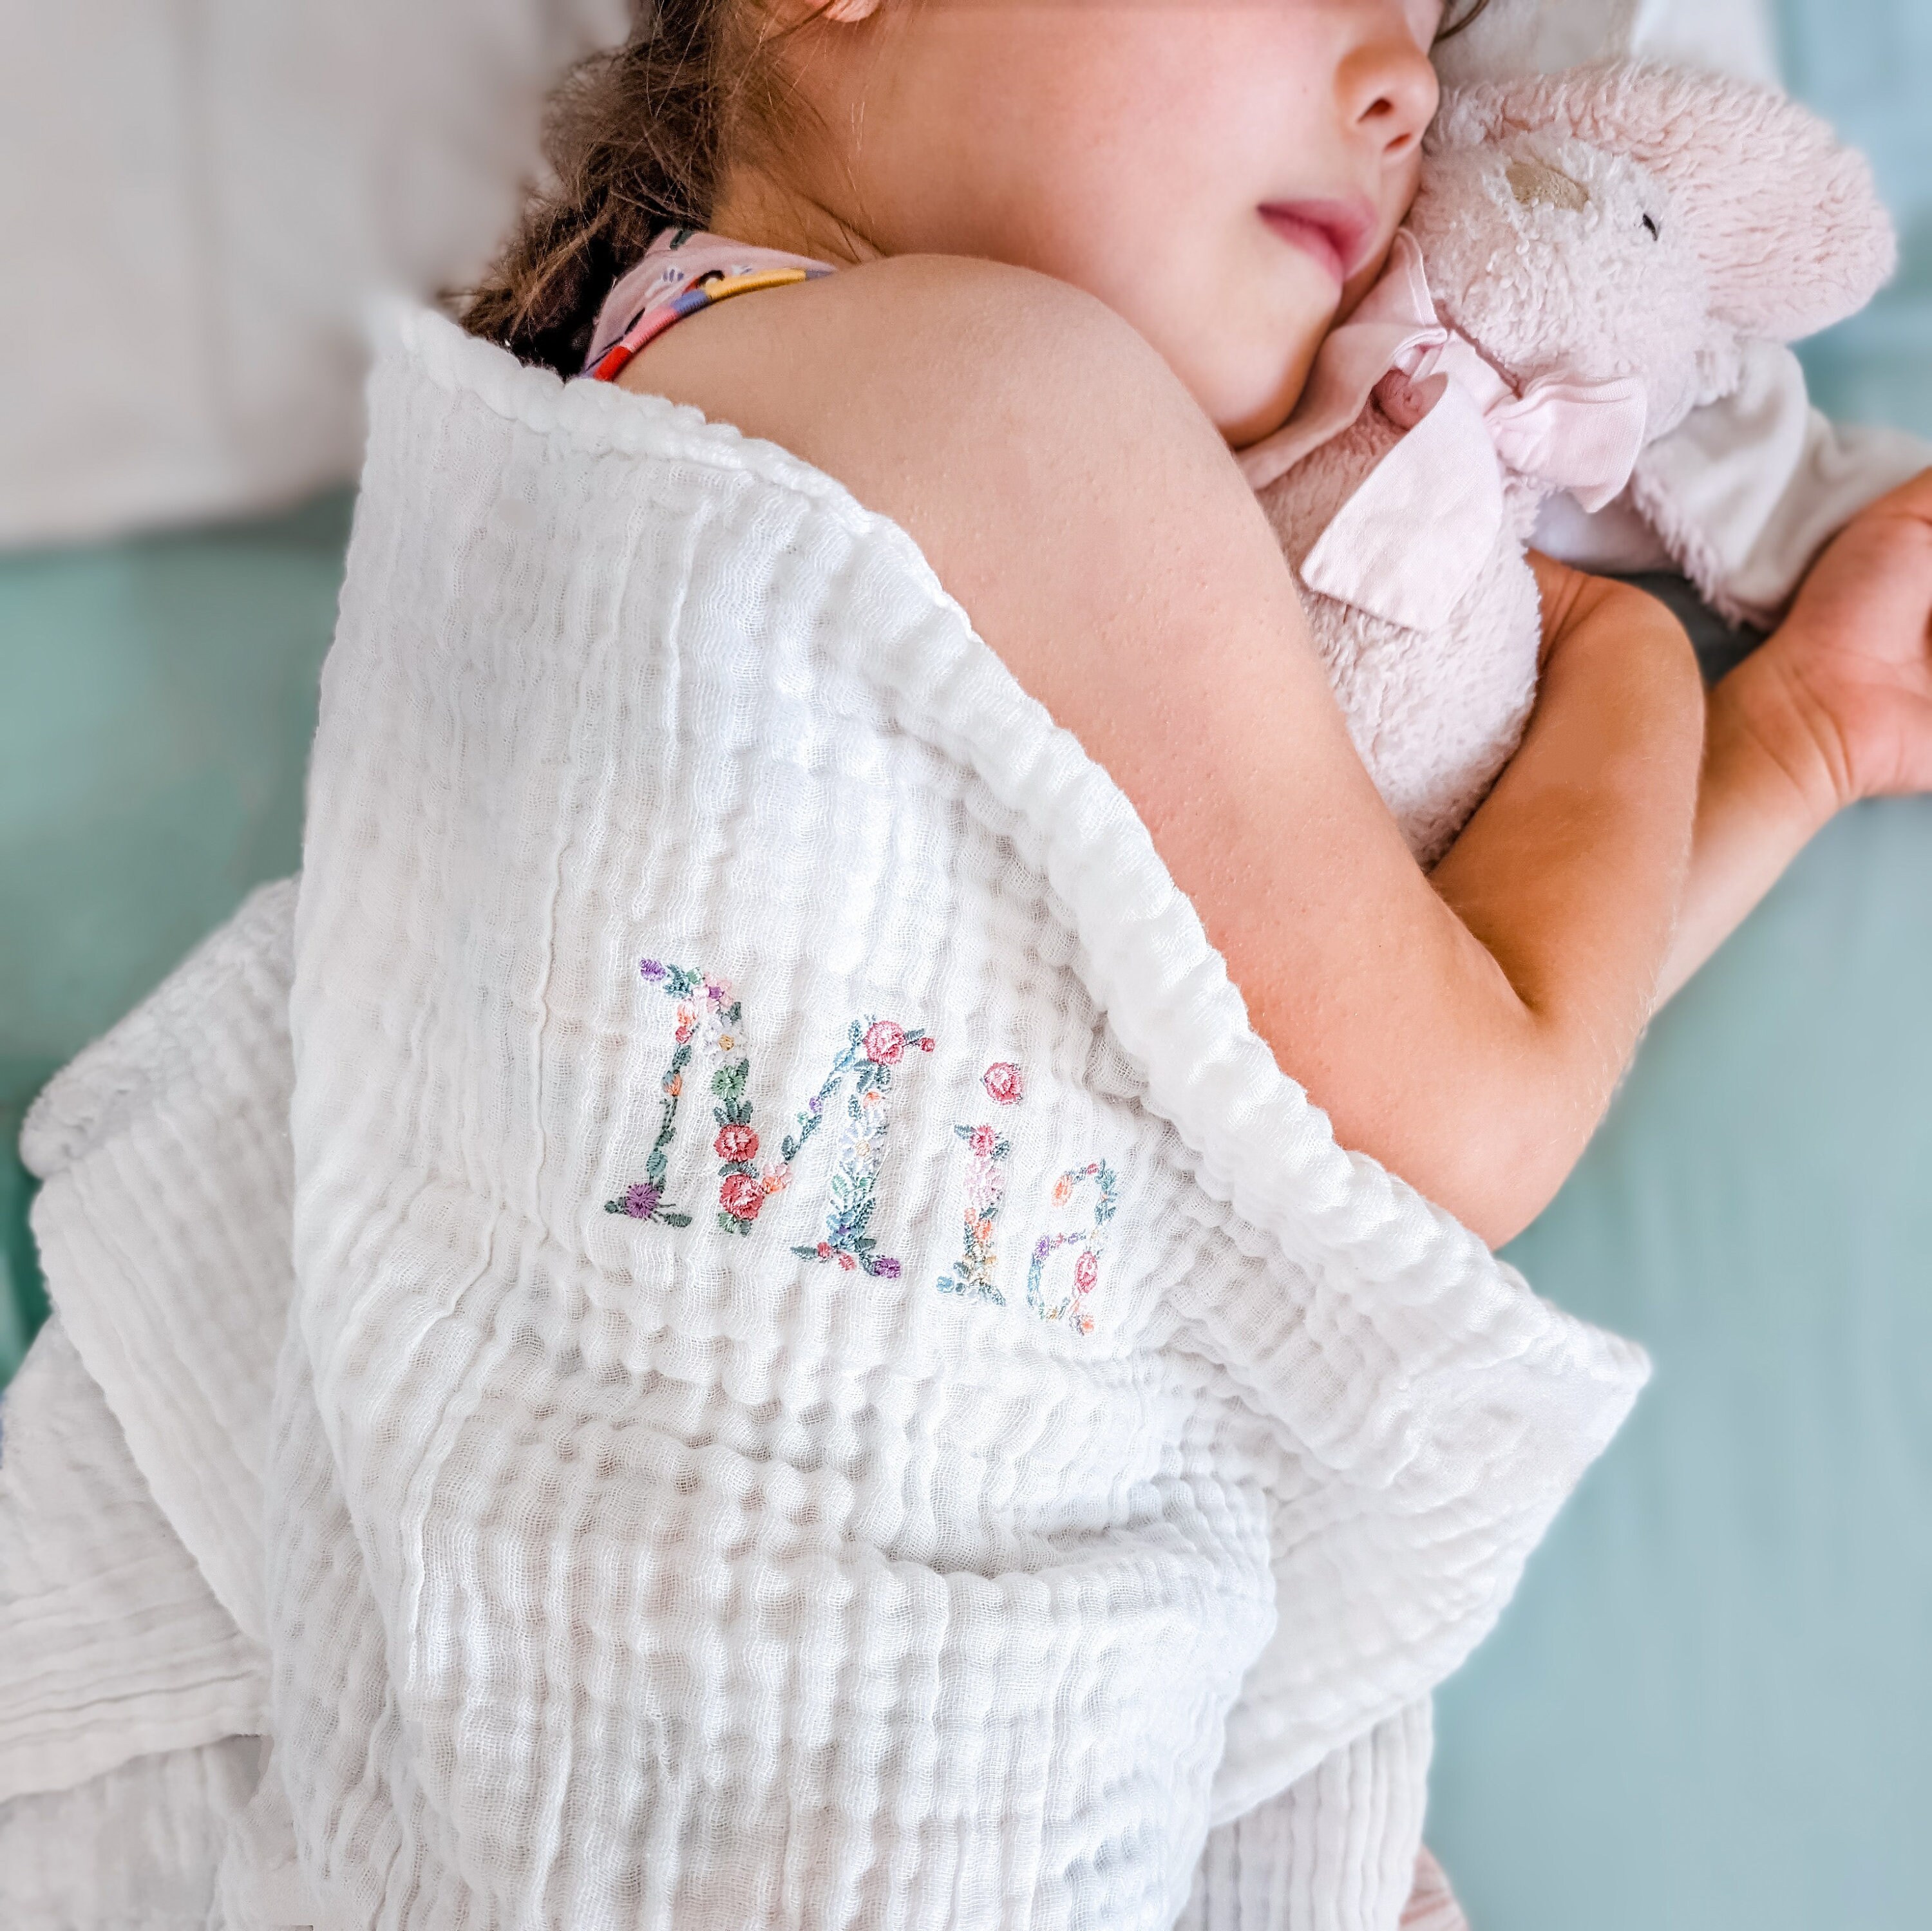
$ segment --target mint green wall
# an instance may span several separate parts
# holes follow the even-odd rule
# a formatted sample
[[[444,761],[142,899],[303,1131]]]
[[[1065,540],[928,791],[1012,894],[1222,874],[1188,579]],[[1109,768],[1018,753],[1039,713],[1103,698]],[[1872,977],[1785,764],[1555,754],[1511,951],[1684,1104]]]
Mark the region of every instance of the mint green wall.
[[[256,882],[290,871],[297,862],[302,767],[314,724],[316,674],[332,628],[350,505],[338,495],[291,515],[234,528],[0,559],[0,1383],[10,1374],[44,1307],[24,1217],[29,1184],[13,1152],[25,1106],[48,1074],[136,1002]]]
[[[1782,58],[1794,89],[1843,128],[1871,155],[1881,187],[1900,227],[1904,256],[1900,275],[1864,313],[1803,349],[1814,394],[1827,411],[1846,419],[1899,424],[1932,437],[1932,4],[1927,0],[1778,0]]]
[[[1925,1931],[1932,1918],[1924,1849],[1932,1780],[1932,802],[1864,805],[1828,829],[1738,937],[1656,1024],[1610,1118],[1562,1196],[1511,1252],[1541,1291],[1648,1345],[1658,1374],[1628,1426],[1539,1552],[1496,1635],[1442,1695],[1430,1832],[1481,1931]],[[1870,310],[1804,350],[1817,399],[1835,415],[1932,431],[1932,4],[1927,0],[1778,0],[1789,80],[1871,153],[1905,244],[1902,274]]]
[[[1831,826],[1743,931],[1657,1023],[1606,1126],[1558,1201],[1509,1253],[1542,1293],[1648,1345],[1657,1373],[1630,1423],[1536,1555],[1497,1633],[1442,1694],[1430,1834],[1481,1931],[1922,1931],[1932,1920],[1922,1847],[1932,1798],[1932,802],[1864,805]]]

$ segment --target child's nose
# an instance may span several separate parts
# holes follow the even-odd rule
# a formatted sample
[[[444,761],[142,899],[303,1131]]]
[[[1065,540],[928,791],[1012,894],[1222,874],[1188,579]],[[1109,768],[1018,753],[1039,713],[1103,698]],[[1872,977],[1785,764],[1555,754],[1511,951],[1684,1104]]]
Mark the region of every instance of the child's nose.
[[[1439,86],[1432,64],[1405,25],[1394,24],[1366,39],[1342,63],[1338,77],[1345,121],[1378,143],[1385,159],[1400,159],[1418,145],[1438,104]]]

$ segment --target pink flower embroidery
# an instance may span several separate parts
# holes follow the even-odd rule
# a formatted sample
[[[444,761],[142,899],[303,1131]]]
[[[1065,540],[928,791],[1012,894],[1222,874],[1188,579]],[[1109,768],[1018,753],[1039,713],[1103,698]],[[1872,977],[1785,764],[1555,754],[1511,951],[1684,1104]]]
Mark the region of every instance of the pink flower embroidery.
[[[1024,1078],[1020,1067],[1014,1063],[1001,1062],[989,1066],[982,1076],[982,1083],[989,1096],[999,1104],[1010,1105],[1018,1103],[1024,1097]]]
[[[805,1144],[836,1112],[831,1104],[842,1084],[847,1088],[844,1105],[835,1110],[842,1117],[826,1207],[824,1237],[814,1243],[797,1243],[791,1251],[803,1261],[826,1261],[880,1279],[898,1279],[900,1263],[878,1251],[877,1239],[868,1229],[876,1207],[878,1177],[890,1128],[890,1097],[895,1075],[910,1048],[931,1049],[922,1031],[908,1029],[895,1020],[866,1016],[850,1020],[845,1043],[820,1085],[796,1117],[795,1131],[786,1134],[779,1148],[783,1162],[794,1163]]]
[[[724,1210],[737,1220],[748,1222],[755,1219],[766,1198],[765,1189],[757,1177],[743,1174],[728,1174],[721,1185],[719,1198]]]
[[[760,1144],[758,1135],[749,1125],[728,1124],[720,1129],[714,1142],[714,1150],[722,1160],[728,1162],[748,1161],[756,1156]]]
[[[969,1143],[974,1155],[983,1159],[992,1156],[997,1145],[998,1136],[995,1129],[989,1124],[982,1123],[974,1129]]]
[[[1102,1160],[1066,1170],[1058,1179],[1052,1190],[1054,1204],[1064,1207],[1091,1180],[1096,1192],[1091,1225],[1082,1231],[1042,1234],[1034,1244],[1028,1279],[1027,1303],[1034,1315],[1045,1321],[1061,1321],[1084,1336],[1094,1328],[1088,1310],[1099,1282],[1100,1258],[1106,1249],[1108,1229],[1118,1209],[1119,1182],[1112,1167]],[[1064,1248],[1070,1249],[1072,1263],[1070,1288],[1063,1296],[1050,1288],[1047,1271],[1053,1257]]]
[[[890,1066],[898,1063],[903,1056],[906,1036],[903,1028],[891,1020],[878,1020],[872,1023],[864,1033],[862,1044],[866,1057],[877,1065]]]

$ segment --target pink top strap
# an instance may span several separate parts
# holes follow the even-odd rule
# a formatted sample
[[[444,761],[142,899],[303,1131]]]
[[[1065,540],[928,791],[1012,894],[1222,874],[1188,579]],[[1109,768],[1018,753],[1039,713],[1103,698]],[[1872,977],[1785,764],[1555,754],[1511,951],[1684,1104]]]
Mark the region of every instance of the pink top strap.
[[[685,228],[664,230],[653,240],[637,264],[616,283],[599,310],[583,374],[594,379],[612,381],[646,343],[685,316],[734,295],[814,279],[833,272],[829,264],[776,250],[753,247],[702,231]]]

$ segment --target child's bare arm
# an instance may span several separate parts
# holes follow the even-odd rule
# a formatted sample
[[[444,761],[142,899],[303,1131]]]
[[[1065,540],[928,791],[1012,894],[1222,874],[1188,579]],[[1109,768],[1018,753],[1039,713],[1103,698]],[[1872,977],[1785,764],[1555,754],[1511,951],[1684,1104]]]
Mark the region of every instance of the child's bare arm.
[[[1277,1059],[1330,1113],[1342,1142],[1372,1154],[1498,1246],[1522,1230],[1554,1196],[1593,1133],[1650,1012],[1688,870],[1702,715],[1702,689],[1688,639],[1666,609],[1640,592],[1540,562],[1550,643],[1537,708],[1518,753],[1450,852],[1429,878],[1418,872],[1354,754],[1296,610],[1256,645],[1280,665],[1274,677],[1226,675],[1234,641],[1204,649],[1196,663],[1232,703],[1171,673],[1161,679],[1166,757],[1189,751],[1225,784],[1218,799],[1151,760],[1139,740],[1163,724],[1158,711],[1130,721],[1116,708],[1078,727],[1138,805],[1178,881],[1190,892]]]
[[[1630,586],[1586,575],[1532,552],[1544,609],[1545,655],[1536,708],[1521,745],[1484,803],[1430,877],[1437,893],[1500,966],[1534,1032],[1573,1054],[1571,1117],[1525,1119],[1516,1145],[1492,1148],[1525,1176],[1526,1222],[1554,1192],[1595,1127],[1649,1012],[1689,865],[1700,685],[1688,638],[1663,604]]]
[[[1688,862],[1702,731],[1702,694],[1688,640],[1660,607],[1636,592],[1550,568],[1553,641],[1542,697],[1522,751],[1432,881],[1418,870],[1350,742],[1277,543],[1218,433],[1152,350],[1094,299],[1042,277],[970,261],[900,257],[766,297],[728,302],[674,330],[640,361],[652,385],[795,450],[905,526],[1021,684],[1078,737],[1128,796],[1227,964],[1261,1038],[1330,1115],[1342,1142],[1374,1156],[1495,1242],[1515,1234],[1553,1195],[1586,1144],[1651,1008]]]
[[[1070,294],[1047,291],[1036,328],[1021,331],[1006,302],[996,363],[955,352],[945,368],[949,436],[941,487],[905,503],[941,574],[1019,678],[1121,784],[1240,987],[1256,1031],[1331,1117],[1341,1142],[1370,1153],[1493,1242],[1509,1239],[1546,1206],[1588,1142],[1650,1012],[1687,871],[1702,734],[1702,685],[1684,629],[1648,596],[1546,565],[1551,647],[1533,724],[1510,768],[1432,877],[1420,873],[1350,742],[1274,534],[1212,426],[1165,368]]]
[[[1836,811],[1858,799],[1932,790],[1932,471],[1877,502],[1852,522],[1816,564],[1780,631],[1718,684],[1712,695],[1691,869],[1682,914],[1664,971],[1660,998],[1678,991],[1764,895],[1803,845]]]

